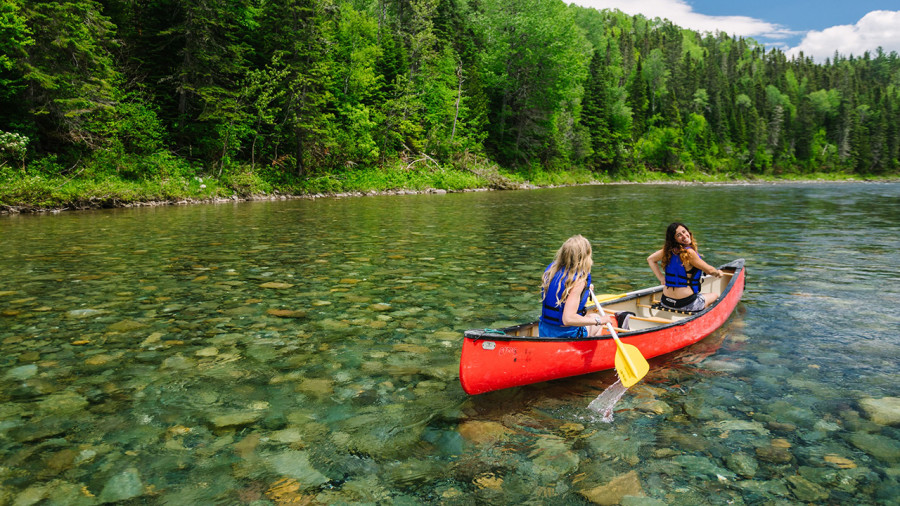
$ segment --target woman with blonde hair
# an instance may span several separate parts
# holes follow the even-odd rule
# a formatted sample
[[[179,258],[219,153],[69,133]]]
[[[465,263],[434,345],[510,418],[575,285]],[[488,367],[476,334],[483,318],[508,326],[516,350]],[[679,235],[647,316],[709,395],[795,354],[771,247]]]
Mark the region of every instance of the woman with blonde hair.
[[[665,307],[682,311],[701,311],[718,299],[718,293],[699,293],[703,273],[718,277],[722,277],[722,272],[703,261],[699,254],[697,244],[688,228],[682,223],[674,222],[667,227],[664,247],[650,255],[647,260],[653,273],[664,287],[660,303]]]
[[[544,271],[541,288],[542,300],[542,311],[539,326],[539,335],[546,337],[591,337],[600,335],[604,324],[611,321],[609,317],[597,313],[585,314],[585,305],[589,297],[591,286],[592,249],[590,242],[580,234],[567,239],[557,252],[553,261]]]

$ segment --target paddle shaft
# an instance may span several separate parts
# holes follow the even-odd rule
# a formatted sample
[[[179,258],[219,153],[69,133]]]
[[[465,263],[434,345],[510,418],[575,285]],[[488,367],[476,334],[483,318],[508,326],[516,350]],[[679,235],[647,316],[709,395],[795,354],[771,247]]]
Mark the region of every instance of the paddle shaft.
[[[592,298],[599,309],[599,302],[604,301],[612,300],[622,298],[643,292],[653,291],[664,287],[664,285],[660,285],[649,289],[645,289],[619,294],[605,295],[599,300],[593,293],[591,290]]]
[[[632,371],[637,371],[637,369],[633,363],[619,338],[615,329],[609,321],[606,325],[610,332],[618,348],[631,370]],[[597,308],[601,315],[606,315],[605,311],[599,303],[597,303]],[[597,299],[591,287],[590,291],[592,298],[596,301]]]

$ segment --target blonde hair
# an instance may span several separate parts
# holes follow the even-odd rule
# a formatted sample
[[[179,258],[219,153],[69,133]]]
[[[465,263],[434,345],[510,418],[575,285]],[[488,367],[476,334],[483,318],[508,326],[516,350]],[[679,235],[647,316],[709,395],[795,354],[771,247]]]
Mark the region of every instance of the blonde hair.
[[[568,297],[575,280],[579,278],[585,279],[590,272],[592,261],[592,248],[590,242],[581,235],[575,235],[566,240],[557,252],[555,257],[549,268],[543,273],[541,291],[542,295],[546,293],[551,282],[560,270],[566,274],[562,285],[564,289],[561,295],[557,292],[557,306]]]

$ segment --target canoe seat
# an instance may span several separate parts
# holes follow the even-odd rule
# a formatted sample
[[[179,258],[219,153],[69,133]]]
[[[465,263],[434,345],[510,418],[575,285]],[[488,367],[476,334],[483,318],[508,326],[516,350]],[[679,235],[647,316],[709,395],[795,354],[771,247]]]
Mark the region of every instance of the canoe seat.
[[[639,317],[631,316],[628,321],[630,330],[636,331],[655,328],[664,325],[672,323],[672,320],[663,320],[665,319],[650,317],[652,318]]]

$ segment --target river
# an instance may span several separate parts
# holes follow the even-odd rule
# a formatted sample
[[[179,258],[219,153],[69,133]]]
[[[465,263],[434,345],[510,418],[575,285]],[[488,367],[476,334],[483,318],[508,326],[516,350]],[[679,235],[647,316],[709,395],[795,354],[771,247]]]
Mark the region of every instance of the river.
[[[900,496],[900,315],[900,184],[859,182],[710,185],[603,185],[521,191],[366,197],[138,208],[0,217],[0,504],[473,504],[773,504],[784,503],[897,504]],[[695,346],[650,361],[650,373],[617,403],[612,423],[605,423],[586,406],[616,379],[611,371],[468,397],[457,382],[463,330],[509,325],[537,319],[539,275],[565,238],[580,232],[594,243],[594,284],[599,294],[629,291],[657,284],[644,259],[661,245],[669,221],[688,223],[706,260],[716,266],[744,257],[748,280],[743,300],[725,326]]]

